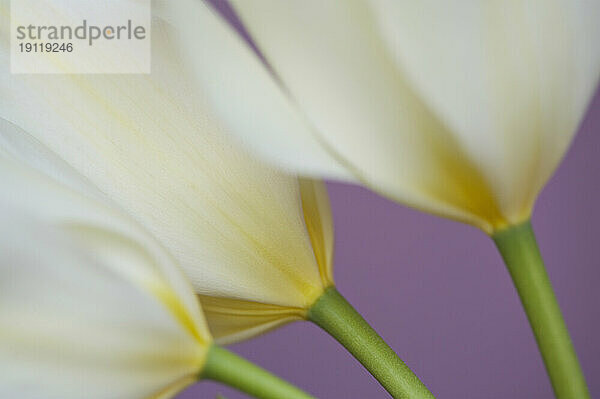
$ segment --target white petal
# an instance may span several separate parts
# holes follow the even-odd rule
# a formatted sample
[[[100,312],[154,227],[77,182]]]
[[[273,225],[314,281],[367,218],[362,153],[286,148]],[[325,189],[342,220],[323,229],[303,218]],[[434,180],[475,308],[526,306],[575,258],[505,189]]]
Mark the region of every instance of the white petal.
[[[589,3],[565,4],[466,1],[446,6],[435,2],[374,2],[375,8],[361,0],[334,2],[305,1],[294,3],[262,0],[253,2],[234,1],[235,6],[281,84],[321,137],[321,143],[361,181],[395,199],[425,210],[471,223],[489,232],[528,217],[535,197],[567,146],[598,79],[597,5]],[[246,79],[253,80],[252,70],[247,68]],[[223,35],[213,32],[213,37],[221,39]]]
[[[153,20],[152,75],[10,75],[3,69],[1,77],[0,116],[21,128],[58,155],[156,236],[185,270],[199,293],[257,301],[285,306],[307,306],[322,290],[322,284],[303,219],[297,180],[269,169],[221,138],[223,133],[209,115],[203,101],[194,90],[193,79],[171,39],[170,27],[160,20]],[[0,64],[8,65],[5,57]]]
[[[217,298],[205,295],[199,295],[201,301],[212,332],[217,342],[221,344],[227,344],[242,340],[275,328],[292,321],[306,318],[307,307],[280,306],[268,303],[228,298]],[[333,223],[327,191],[324,182],[308,179],[300,179],[300,193],[305,224],[310,237],[314,254],[323,288],[333,285]]]
[[[428,104],[454,132],[456,136],[490,181],[503,213],[510,219],[517,219],[529,211],[538,192],[555,168],[571,139],[594,91],[600,74],[600,3],[596,1],[576,0],[528,1],[491,1],[463,0],[454,2],[394,0],[371,0],[383,34],[401,70],[405,73]]]
[[[0,147],[0,180],[2,184],[0,198],[4,203],[11,204],[26,212],[34,213],[38,219],[50,225],[69,231],[85,240],[88,247],[98,245],[101,249],[109,240],[108,232],[129,242],[135,242],[142,246],[154,262],[130,262],[126,246],[124,254],[118,251],[118,242],[106,251],[98,250],[97,255],[106,258],[106,264],[114,267],[116,271],[146,287],[154,293],[193,334],[199,336],[208,335],[204,319],[200,315],[197,301],[190,288],[189,284],[172,264],[171,255],[167,253],[138,225],[129,219],[109,201],[101,200],[101,194],[95,197],[54,180],[50,175],[40,171],[10,156],[4,149]],[[76,181],[76,172],[56,158],[46,148],[23,145],[21,154],[31,154],[33,148],[48,157],[37,160],[59,176],[72,176],[71,181]],[[6,138],[23,131],[8,130],[15,125],[0,125],[4,130],[0,131],[0,137]]]
[[[270,330],[289,322],[306,318],[307,309],[286,307],[254,302],[224,298],[218,298],[200,295],[200,299],[212,332],[218,344],[228,344],[243,340]]]
[[[313,248],[321,276],[321,280],[329,284],[333,285],[333,251],[334,241],[333,222],[327,189],[324,182],[319,180],[305,179],[300,179],[300,189],[305,222],[311,238]]]
[[[202,89],[212,102],[214,112],[221,117],[229,133],[236,134],[248,148],[256,150],[268,160],[286,168],[309,175],[324,175],[346,180],[354,180],[352,176],[322,144],[321,139],[302,115],[253,51],[217,14],[201,1],[183,0],[175,2],[159,2],[154,11],[172,22],[178,33],[178,38],[182,51],[195,68],[196,78],[200,81]]]
[[[43,171],[46,175],[78,192],[100,199],[104,198],[103,194],[80,174],[71,168],[66,162],[50,151],[44,146],[20,128],[4,119],[0,117],[0,154],[7,159],[11,159],[17,163],[24,165],[28,165],[35,170]]]
[[[175,267],[165,256],[156,258],[154,252],[122,232],[91,224],[67,229],[46,223],[50,215],[41,206],[34,210],[18,205],[5,196],[0,201],[0,397],[31,399],[78,399],[83,397],[109,399],[149,398],[187,382],[201,370],[210,340],[197,307],[187,308],[186,302],[194,297],[190,287],[182,287],[182,279]],[[8,187],[16,195],[41,194],[40,190],[27,190],[37,183],[31,179],[19,187],[10,182]],[[65,204],[73,208],[80,205],[66,198]],[[181,314],[189,312],[188,323],[182,322]],[[0,169],[5,172],[7,164],[2,163]],[[28,176],[20,175],[21,181]]]
[[[289,4],[276,1],[234,2],[235,7],[286,90],[314,127],[322,144],[361,182],[395,199],[416,207],[472,223],[488,230],[490,221],[501,218],[487,187],[474,164],[441,121],[430,111],[397,68],[396,63],[380,37],[372,10],[362,0],[349,0],[342,2],[303,1]],[[216,31],[205,33],[219,44],[224,37]],[[253,70],[239,67],[250,72],[244,75],[247,80],[254,80]],[[473,187],[464,187],[464,181],[474,182]],[[257,98],[262,93],[256,89],[253,94]],[[280,147],[272,147],[274,151],[281,151]],[[214,56],[227,57],[216,52]],[[237,61],[243,58],[237,53]]]

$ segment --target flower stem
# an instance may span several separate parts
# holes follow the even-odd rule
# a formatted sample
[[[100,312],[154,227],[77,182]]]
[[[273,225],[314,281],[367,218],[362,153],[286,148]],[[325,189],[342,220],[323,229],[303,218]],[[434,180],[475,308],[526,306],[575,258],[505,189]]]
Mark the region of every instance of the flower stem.
[[[498,232],[492,236],[506,264],[522,303],[534,333],[555,393],[556,397],[560,399],[584,399],[590,397],[589,392],[567,329],[542,260],[530,221]]]
[[[267,371],[229,351],[216,345],[214,345],[210,348],[204,368],[200,376],[201,379],[207,379],[223,383],[255,397],[262,399],[315,399],[313,397]]]
[[[395,399],[417,399],[434,398],[427,388],[352,306],[346,300],[334,287],[329,287],[308,311],[308,319],[318,325],[344,346],[381,384],[390,394]]]

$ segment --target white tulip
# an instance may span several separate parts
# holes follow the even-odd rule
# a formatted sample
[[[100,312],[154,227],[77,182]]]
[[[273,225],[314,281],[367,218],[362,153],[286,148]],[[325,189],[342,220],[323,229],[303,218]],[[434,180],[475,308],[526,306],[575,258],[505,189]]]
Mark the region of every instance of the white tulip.
[[[138,225],[105,198],[100,201],[78,191],[87,185],[91,194],[95,191],[63,162],[41,147],[29,143],[27,153],[37,152],[49,174],[22,163],[23,147],[18,152],[5,141],[0,148],[0,262],[0,392],[1,398],[48,399],[92,398],[103,399],[168,399],[194,381],[208,379],[223,383],[260,398],[283,397],[301,399],[312,399],[309,395],[257,366],[214,344],[195,294],[171,255]],[[5,122],[0,124],[4,139],[20,132]]]
[[[0,55],[0,117],[5,128],[0,132],[1,146],[23,161],[51,173],[56,178],[94,198],[107,197],[149,231],[175,258],[206,303],[205,309],[214,336],[222,342],[243,339],[291,320],[305,317],[307,309],[332,283],[331,261],[332,243],[331,216],[325,187],[319,183],[299,180],[268,167],[227,141],[201,95],[195,89],[195,81],[177,49],[173,28],[160,19],[154,19],[152,25],[152,75],[18,75],[8,73],[8,20],[0,24],[2,39]],[[56,153],[60,161],[48,161]]]
[[[89,198],[85,198],[66,186],[52,181],[48,176],[21,166],[4,151],[0,150],[0,297],[0,397],[31,399],[128,398],[168,398],[187,385],[196,381],[203,369],[212,340],[192,289],[167,253],[140,229],[120,214]]]
[[[473,224],[490,234],[529,219],[537,195],[563,156],[594,92],[600,73],[600,1],[496,1],[462,0],[457,2],[394,0],[303,1],[233,0],[233,4],[264,57],[265,62],[218,16],[192,1],[171,3],[170,15],[186,33],[181,45],[188,49],[203,88],[230,131],[271,161],[296,172],[362,183],[395,200],[423,210]]]

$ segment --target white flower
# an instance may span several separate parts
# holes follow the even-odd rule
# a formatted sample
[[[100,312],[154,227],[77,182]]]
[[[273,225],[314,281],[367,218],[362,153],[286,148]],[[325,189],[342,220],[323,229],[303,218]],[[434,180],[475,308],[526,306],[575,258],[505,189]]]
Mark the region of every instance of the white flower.
[[[203,368],[212,340],[192,289],[168,254],[135,224],[130,222],[120,213],[53,180],[49,176],[22,165],[4,149],[0,149],[0,324],[0,398],[49,399],[168,398],[187,385],[195,382]],[[81,183],[66,177],[64,182]],[[0,126],[6,132],[7,124]]]
[[[331,216],[326,192],[322,183],[303,181],[277,171],[256,160],[228,141],[206,105],[202,94],[195,90],[195,80],[176,46],[173,28],[158,18],[152,21],[152,75],[11,75],[8,71],[8,14],[5,7],[0,32],[2,38],[0,56],[0,118],[5,129],[0,129],[0,146],[26,163],[52,173],[54,177],[96,198],[107,197],[113,205],[120,207],[154,236],[183,269],[205,304],[204,308],[214,336],[222,342],[245,338],[291,320],[305,317],[307,308],[332,284],[332,239]],[[59,160],[49,161],[57,153]]]
[[[227,23],[198,2],[186,1],[171,2],[164,12],[183,32],[181,44],[194,64],[202,87],[229,130],[268,159],[293,171],[362,183],[391,198],[417,208],[476,225],[488,233],[528,219],[537,195],[563,156],[597,85],[600,69],[600,1],[446,1],[374,0],[320,1],[234,0],[233,4],[267,62],[263,62]]]

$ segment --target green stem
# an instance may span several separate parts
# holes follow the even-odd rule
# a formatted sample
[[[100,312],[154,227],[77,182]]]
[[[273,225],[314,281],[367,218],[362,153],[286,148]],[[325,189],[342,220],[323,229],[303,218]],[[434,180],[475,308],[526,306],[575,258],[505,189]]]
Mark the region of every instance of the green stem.
[[[584,399],[590,397],[589,392],[566,326],[543,263],[530,222],[528,222],[498,232],[492,236],[506,264],[523,305],[538,344],[556,396],[560,399]]]
[[[395,399],[418,399],[433,398],[433,396],[425,386],[418,378],[362,317],[334,287],[329,287],[310,309],[308,313],[308,319],[318,325],[344,346],[381,384]]]
[[[315,399],[313,397],[267,371],[223,348],[213,345],[210,349],[208,354],[206,363],[200,377],[202,379],[207,379],[223,383],[258,398],[265,399]]]

